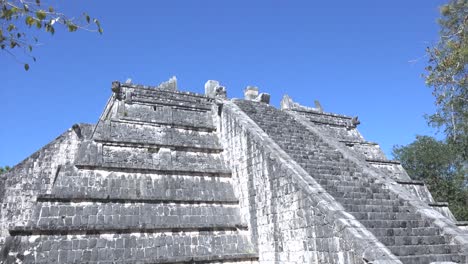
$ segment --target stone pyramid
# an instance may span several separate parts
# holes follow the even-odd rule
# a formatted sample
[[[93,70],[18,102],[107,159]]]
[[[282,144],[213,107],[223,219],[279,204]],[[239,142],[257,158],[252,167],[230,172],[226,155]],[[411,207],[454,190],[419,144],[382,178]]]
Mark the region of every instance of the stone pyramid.
[[[465,223],[457,222],[445,203],[436,203],[422,182],[412,181],[398,162],[387,159],[376,143],[366,141],[357,130],[358,118],[324,112],[319,103],[313,108],[300,105],[287,96],[283,98],[280,109],[270,106],[268,93],[258,93],[256,86],[245,89],[245,99],[226,99],[226,89],[216,81],[207,81],[204,95],[178,91],[176,78],[155,87],[113,82],[112,94],[96,125],[77,124],[0,177],[0,196],[2,203],[0,214],[0,261],[4,263],[365,263],[468,263],[468,233]]]

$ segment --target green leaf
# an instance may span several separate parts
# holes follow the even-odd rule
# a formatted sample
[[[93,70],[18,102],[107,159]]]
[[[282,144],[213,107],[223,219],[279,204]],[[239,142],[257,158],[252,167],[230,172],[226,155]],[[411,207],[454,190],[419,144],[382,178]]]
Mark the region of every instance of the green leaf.
[[[440,12],[443,16],[447,16],[450,12],[450,7],[449,5],[445,5],[440,8]]]
[[[90,16],[88,15],[86,15],[86,20],[89,25],[90,22]]]
[[[28,26],[32,26],[33,25],[35,20],[34,19],[33,17],[29,16],[27,16],[25,20],[25,22]]]
[[[32,52],[32,48],[33,50],[32,45],[28,45],[28,48],[30,52]]]
[[[10,42],[10,48],[12,49],[18,46],[18,43],[16,41],[12,40]]]
[[[71,23],[70,24],[69,22],[68,27],[69,32],[73,32],[77,30],[78,28],[75,24]]]
[[[41,10],[38,10],[36,13],[36,17],[40,20],[44,20],[46,18],[46,14],[45,11]]]
[[[29,68],[29,64],[24,64],[24,68],[27,72],[28,71],[30,67]]]
[[[11,24],[7,27],[7,31],[11,32],[14,28],[15,30],[15,25]]]
[[[54,12],[54,8],[51,6],[48,8],[49,12],[53,13]]]

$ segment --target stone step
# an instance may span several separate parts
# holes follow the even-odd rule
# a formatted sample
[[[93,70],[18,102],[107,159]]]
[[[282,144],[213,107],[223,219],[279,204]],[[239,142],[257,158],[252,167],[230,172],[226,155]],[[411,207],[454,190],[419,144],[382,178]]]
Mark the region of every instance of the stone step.
[[[430,227],[431,225],[432,224],[428,221],[424,220],[359,220],[365,227],[370,228],[415,228]]]
[[[331,175],[340,175],[335,172],[345,173],[349,173],[350,172],[354,173],[358,172],[363,173],[362,169],[356,165],[349,162],[343,159],[343,157],[333,153],[324,153],[323,154],[324,150],[315,150],[320,153],[318,157],[299,155],[295,155],[300,158],[298,160],[309,168],[317,171],[321,171],[321,173],[332,172]],[[328,155],[331,155],[330,159],[328,159]],[[327,156],[327,159],[323,158]]]
[[[401,256],[399,256],[399,259],[405,264],[426,264],[436,262],[441,262],[441,264],[444,262],[448,262],[446,263],[448,264],[451,262],[463,264],[467,263],[467,257],[465,256],[460,255],[456,254],[427,254],[423,255]]]
[[[325,187],[326,186],[346,186],[365,187],[369,187],[373,186],[373,184],[369,182],[364,182],[353,180],[348,180],[342,179],[344,180],[333,179],[329,179],[324,177],[317,180],[317,182],[321,185]]]
[[[61,236],[57,235],[47,235],[19,236],[13,237],[12,247],[6,263],[17,263],[21,258],[23,263],[196,263],[257,260],[258,256],[250,242],[245,232],[229,231],[202,231],[198,232],[179,232],[149,233],[74,235]]]
[[[403,246],[387,246],[391,252],[397,256],[406,256],[419,255],[440,254],[454,254],[458,253],[460,249],[460,245],[405,245]]]
[[[398,200],[378,199],[356,198],[342,198],[338,197],[335,199],[341,203],[341,204],[346,205],[350,205],[348,204],[355,205],[375,205],[394,206],[407,206],[408,204],[409,203],[402,200]]]
[[[385,237],[389,236],[398,237],[408,237],[417,236],[415,237],[424,236],[439,236],[441,231],[437,228],[433,227],[421,227],[413,228],[407,227],[409,228],[369,228],[369,232],[370,231],[377,237]]]
[[[194,131],[178,128],[163,126],[157,126],[150,124],[117,121],[111,121],[109,122],[101,122],[98,126],[94,135],[93,140],[101,142],[111,142],[116,143],[120,142],[125,143],[145,145],[155,145],[161,147],[199,149],[213,149],[219,152],[222,148],[217,135],[210,132],[200,131]]]
[[[340,172],[362,172],[362,169],[357,166],[358,165],[353,164],[348,161],[344,160],[342,156],[339,156],[338,160],[323,159],[322,152],[327,150],[321,150],[317,147],[315,147],[313,152],[301,149],[299,154],[304,158],[309,160],[304,161],[309,167],[318,170],[323,169],[325,170],[334,168],[335,170],[340,167]],[[331,152],[332,156],[337,156],[337,154],[333,154],[336,152]],[[311,155],[304,155],[303,153],[307,154],[310,153],[314,153]]]
[[[399,198],[395,195],[391,193],[373,193],[353,192],[336,192],[332,190],[330,191],[327,190],[330,195],[337,198],[341,198],[362,199],[373,199],[394,200]]]
[[[351,212],[347,212],[350,213],[359,220],[412,220],[421,220],[421,216],[411,212],[407,213],[399,212]]]
[[[223,177],[158,174],[129,173],[123,172],[115,172],[99,170],[81,170],[65,168],[59,172],[50,194],[46,195],[40,195],[39,198],[60,199],[73,199],[77,200],[90,199],[108,199],[131,200],[138,202],[139,200],[149,202],[150,200],[156,202],[163,201],[170,202],[237,203],[238,201],[234,193],[233,187],[229,178]]]
[[[350,173],[342,172],[341,174],[337,175],[333,175],[325,173],[319,173],[316,171],[311,170],[309,173],[312,177],[318,181],[323,180],[335,181],[340,182],[353,182],[357,185],[361,184],[363,186],[369,185],[372,186],[375,184],[375,180],[371,178],[367,178],[366,176],[358,175],[354,175],[359,173]]]
[[[402,213],[410,212],[414,211],[414,207],[409,206],[393,205],[382,205],[362,204],[343,204],[343,205],[347,210],[347,212],[404,212]]]
[[[204,130],[213,131],[216,129],[213,124],[212,111],[198,111],[179,109],[168,106],[154,106],[138,104],[125,104],[124,109],[119,109],[118,115],[118,119],[145,123],[167,125],[190,129],[193,130]]]
[[[443,236],[439,235],[433,235],[429,236],[384,236],[378,237],[379,241],[381,241],[384,245],[389,246],[415,245],[432,245],[445,244],[447,243],[447,239]]]
[[[341,193],[348,193],[353,192],[367,194],[376,194],[378,193],[383,194],[388,193],[388,191],[384,189],[381,188],[383,187],[378,187],[374,185],[368,187],[366,186],[358,186],[360,185],[355,186],[349,185],[350,186],[342,185],[326,185],[322,187],[326,188],[329,191]]]
[[[25,226],[16,225],[10,228],[10,233],[25,232],[55,234],[86,231],[109,232],[158,232],[170,230],[212,230],[247,229],[246,225],[242,223],[238,206],[191,204],[157,204],[135,203],[109,203],[87,202],[70,203],[50,202],[40,202],[34,207],[35,220],[30,222]]]

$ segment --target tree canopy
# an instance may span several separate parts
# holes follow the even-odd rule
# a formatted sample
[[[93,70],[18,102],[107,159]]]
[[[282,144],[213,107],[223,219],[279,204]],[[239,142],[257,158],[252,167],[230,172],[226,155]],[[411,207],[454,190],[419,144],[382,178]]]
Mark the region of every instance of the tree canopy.
[[[417,136],[414,142],[406,146],[394,146],[393,151],[393,156],[401,161],[402,165],[413,179],[422,180],[426,183],[435,200],[442,202],[449,202],[449,207],[458,220],[468,220],[468,133],[467,80],[468,38],[466,33],[468,21],[468,0],[449,0],[447,4],[440,7],[441,18],[437,21],[440,25],[439,40],[435,45],[426,49],[429,60],[424,76],[426,83],[432,90],[435,101],[436,110],[434,114],[427,116],[428,124],[442,130],[446,139],[440,140],[427,136]]]
[[[8,172],[11,168],[9,166],[1,167],[0,165],[0,174],[2,174]]]
[[[70,32],[74,32],[80,29],[103,33],[99,20],[90,17],[87,13],[83,13],[80,17],[76,18],[70,17],[56,10],[53,6],[49,6],[39,0],[34,0],[30,1],[24,0],[0,0],[0,46],[1,50],[15,57],[18,51],[29,55],[33,61],[37,61],[35,57],[31,55],[33,49],[39,41],[36,34],[33,34],[34,30],[44,31],[53,35],[57,26],[63,27]],[[30,67],[28,63],[22,62],[26,71]]]
[[[468,189],[466,176],[467,172],[467,168],[463,166],[463,160],[460,159],[456,149],[453,144],[427,136],[417,136],[414,142],[406,146],[395,146],[393,149],[393,156],[400,161],[412,179],[423,180],[427,186],[436,201],[443,202],[449,202],[450,209],[458,220],[468,220]]]
[[[466,160],[468,153],[468,109],[467,104],[468,98],[467,85],[468,75],[467,71],[468,51],[468,0],[452,0],[440,8],[441,17],[438,21],[440,28],[440,37],[438,43],[432,47],[426,49],[429,59],[426,69],[425,79],[428,86],[432,88],[435,99],[436,111],[433,115],[428,116],[428,120],[430,124],[438,128],[443,128],[448,140],[453,141],[459,148],[460,153]]]

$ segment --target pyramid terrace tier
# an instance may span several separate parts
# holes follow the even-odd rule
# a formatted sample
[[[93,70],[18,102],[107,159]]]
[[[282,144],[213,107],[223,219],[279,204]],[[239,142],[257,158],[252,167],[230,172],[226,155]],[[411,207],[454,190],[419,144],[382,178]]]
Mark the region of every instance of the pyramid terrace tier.
[[[407,173],[401,165],[392,161],[388,162],[377,161],[371,160],[367,160],[368,163],[373,167],[382,172],[382,174],[390,176],[393,179],[397,181],[408,181],[411,179]]]
[[[401,187],[405,189],[409,192],[417,197],[418,199],[427,203],[432,203],[435,201],[434,200],[426,185],[422,181],[404,180],[397,180],[397,182]]]
[[[329,113],[318,112],[314,111],[294,110],[293,111],[295,112],[306,118],[309,122],[315,123],[319,125],[328,125],[338,127],[350,127],[354,125],[351,123],[352,119],[352,118],[347,116]]]
[[[233,204],[239,202],[234,193],[233,188],[229,178],[225,177],[183,175],[178,175],[159,173],[153,173],[119,172],[103,170],[90,170],[76,169],[72,167],[64,167],[58,171],[54,185],[49,194],[41,194],[38,199],[54,200],[58,201],[65,200],[81,201],[92,200],[106,201],[110,200],[127,201],[145,201],[149,203],[165,202],[206,203]]]
[[[216,135],[205,131],[197,131],[180,128],[161,126],[145,123],[129,122],[118,120],[112,121],[99,122],[93,138],[94,141],[101,142],[105,144],[141,146],[158,147],[163,147],[175,149],[184,149],[202,152],[221,152],[222,148]]]
[[[230,171],[225,165],[220,154],[216,153],[191,152],[187,151],[178,151],[161,148],[118,146],[103,144],[92,142],[84,142],[80,148],[75,163],[77,167],[82,168],[103,169],[115,171],[146,172],[160,172],[177,175],[197,175],[230,176]]]
[[[21,256],[22,263],[126,263],[187,263],[232,262],[249,263],[258,259],[246,233],[237,231],[197,231],[185,232],[176,232],[140,233],[116,234],[109,233],[103,234],[71,235],[64,236],[60,235],[43,235],[21,236],[12,237],[9,242],[11,247],[7,262],[12,264],[17,260],[15,256]]]
[[[350,128],[339,126],[334,126],[320,125],[316,125],[316,128],[323,133],[340,141],[351,142],[363,142],[364,140],[363,136],[362,136],[356,128]]]
[[[88,202],[40,202],[35,205],[34,211],[35,217],[24,226],[19,226],[13,223],[9,230],[11,235],[24,234],[78,234],[112,232],[124,233],[139,232],[157,232],[179,230],[228,230],[247,229],[246,225],[241,222],[239,208],[235,205],[176,204],[171,203],[157,204],[138,203]]]
[[[122,84],[122,93],[124,94],[128,92],[132,93],[132,98],[135,97],[158,98],[162,98],[168,100],[188,102],[196,103],[209,104],[213,102],[213,98],[208,97],[204,95],[191,92],[179,91],[174,91],[176,90],[171,91],[159,89],[155,89],[147,87],[147,88],[141,86],[135,85],[130,85]]]
[[[167,125],[196,130],[204,130],[211,131],[215,130],[213,123],[210,109],[204,110],[196,110],[182,109],[170,106],[164,105],[139,104],[135,103],[129,104],[125,103],[121,103],[115,118],[121,120],[155,124]]]
[[[421,255],[413,255],[403,256],[399,257],[402,262],[406,264],[417,264],[438,263],[442,264],[446,263],[448,264],[457,263],[467,263],[468,260],[466,256],[464,256],[457,254],[423,254]]]
[[[371,160],[386,160],[386,156],[385,155],[379,146],[379,145],[375,144],[371,144],[366,142],[364,143],[349,142],[344,141],[346,142],[341,142],[346,146],[352,151],[360,155],[362,159]]]
[[[206,98],[197,97],[189,96],[181,96],[177,93],[161,91],[155,91],[154,93],[142,94],[138,92],[131,92],[131,99],[127,97],[126,102],[130,103],[145,104],[153,106],[170,106],[182,109],[191,110],[206,111],[210,111],[212,106],[212,101]]]

